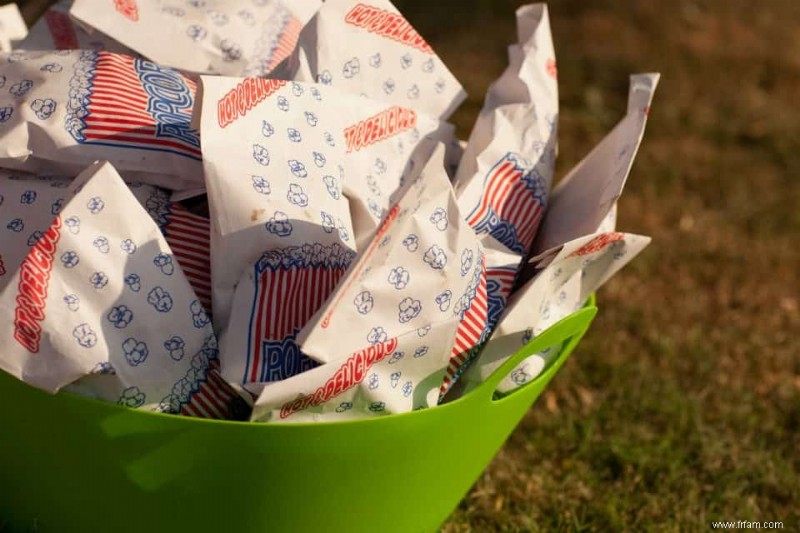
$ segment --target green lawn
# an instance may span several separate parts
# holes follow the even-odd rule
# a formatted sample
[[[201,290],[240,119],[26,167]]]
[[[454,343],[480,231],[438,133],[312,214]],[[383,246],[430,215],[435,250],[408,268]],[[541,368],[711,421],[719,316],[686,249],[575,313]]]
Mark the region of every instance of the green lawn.
[[[620,229],[654,236],[653,245],[599,293],[600,314],[584,341],[444,528],[448,531],[618,531],[708,531],[712,520],[783,521],[786,531],[800,528],[800,234],[800,18],[800,1],[569,0],[550,3],[561,90],[560,162],[557,175],[564,175],[624,113],[628,73],[662,71],[644,142],[620,207]],[[471,93],[455,120],[466,137],[489,84],[505,66],[505,46],[515,38],[513,11],[519,3],[505,0],[396,1]]]

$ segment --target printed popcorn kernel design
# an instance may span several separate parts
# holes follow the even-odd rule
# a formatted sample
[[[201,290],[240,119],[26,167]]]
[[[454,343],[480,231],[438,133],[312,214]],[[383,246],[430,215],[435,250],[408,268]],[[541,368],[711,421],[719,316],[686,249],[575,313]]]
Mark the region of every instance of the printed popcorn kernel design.
[[[132,366],[137,366],[145,362],[149,354],[148,348],[144,342],[137,341],[134,337],[128,337],[122,344],[122,348],[125,359]]]
[[[93,348],[97,343],[97,336],[93,329],[87,323],[82,323],[74,328],[72,334],[80,346],[86,348]]]
[[[122,393],[117,403],[120,405],[131,408],[138,408],[145,404],[146,396],[136,385],[125,389]]]
[[[174,265],[172,257],[163,253],[159,253],[153,260],[153,264],[160,270],[163,275],[171,276],[174,272]]]
[[[422,309],[421,301],[408,297],[406,297],[398,304],[399,310],[398,318],[400,323],[406,323],[417,317]]]
[[[141,288],[141,282],[140,277],[136,274],[128,274],[124,279],[125,284],[131,291],[135,292],[139,292]]]
[[[173,304],[172,298],[168,291],[162,288],[157,286],[148,293],[147,302],[158,311],[164,313],[171,311]]]
[[[3,123],[9,120],[13,114],[14,108],[11,106],[0,106],[0,123]]]
[[[363,315],[369,313],[372,309],[374,305],[374,301],[372,296],[369,291],[363,291],[357,295],[354,301],[354,304],[358,312]]]
[[[80,308],[80,300],[78,296],[74,294],[68,294],[70,295],[64,296],[63,300],[67,307],[70,311],[77,312]]]
[[[388,281],[395,289],[400,290],[404,289],[408,284],[410,280],[410,274],[407,270],[402,267],[396,267],[391,270],[388,279]]]
[[[452,291],[448,289],[442,293],[436,296],[435,302],[441,311],[445,312],[449,309],[451,301],[452,295]]]
[[[201,329],[210,324],[210,319],[203,306],[198,300],[194,300],[190,305],[190,311],[192,315],[192,321],[195,328]]]
[[[308,205],[308,197],[301,186],[297,184],[290,184],[289,189],[287,193],[287,200],[291,203],[300,207],[304,207]]]
[[[56,102],[52,99],[46,98],[48,99],[35,99],[30,106],[39,120],[46,120],[56,111]]]
[[[99,252],[104,254],[108,254],[110,250],[110,244],[107,238],[103,236],[99,236],[93,240],[92,244]]]
[[[108,284],[109,278],[105,273],[101,272],[96,272],[91,275],[90,280],[90,284],[96,289],[103,289]]]
[[[367,336],[367,341],[372,345],[377,345],[375,344],[386,342],[388,336],[384,328],[378,326],[371,329]]]
[[[171,358],[176,361],[180,361],[184,357],[185,353],[185,341],[181,337],[177,336],[171,336],[168,340],[164,342],[164,348],[168,351]]]
[[[269,195],[271,192],[271,187],[269,181],[265,177],[253,175],[252,178],[253,189],[257,192],[263,195]]]
[[[286,213],[280,211],[276,211],[273,217],[270,218],[266,224],[266,229],[271,233],[280,237],[286,237],[291,235],[293,228]]]
[[[128,326],[133,321],[133,313],[126,305],[120,305],[115,307],[108,313],[107,318],[111,324],[118,329],[122,329]]]
[[[268,166],[270,163],[270,157],[267,148],[263,146],[258,144],[253,144],[253,157],[256,162],[263,166]]]
[[[435,270],[441,270],[447,265],[447,257],[443,249],[437,245],[432,245],[425,253],[423,259],[425,263]]]
[[[78,265],[80,261],[78,254],[73,251],[67,251],[62,254],[60,258],[62,263],[65,268],[72,268]]]
[[[430,217],[430,222],[440,231],[445,231],[448,226],[448,220],[446,211],[442,208],[437,208]]]
[[[26,95],[30,90],[33,86],[33,82],[30,80],[23,80],[17,83],[16,83],[9,88],[9,93],[14,96],[20,98]]]

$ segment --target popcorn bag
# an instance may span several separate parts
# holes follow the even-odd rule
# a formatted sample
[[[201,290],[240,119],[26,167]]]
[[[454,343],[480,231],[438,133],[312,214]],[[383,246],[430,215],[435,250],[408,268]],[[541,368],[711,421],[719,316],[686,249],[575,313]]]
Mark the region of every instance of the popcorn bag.
[[[168,66],[198,73],[212,73],[236,76],[262,76],[268,73],[288,55],[295,46],[300,30],[321,4],[320,0],[194,0],[167,5],[159,0],[76,0],[69,12],[73,17],[155,62]]]
[[[490,87],[468,142],[459,141],[447,120],[466,96],[462,86],[426,41],[388,0],[190,0],[76,0],[51,6],[22,42],[29,50],[0,51],[0,407],[0,467],[11,490],[0,495],[0,516],[10,516],[12,527],[70,531],[222,530],[307,531],[318,529],[321,516],[330,531],[433,531],[445,520],[579,341],[596,313],[592,293],[647,246],[649,237],[617,231],[616,206],[638,149],[658,75],[632,76],[627,116],[552,191],[559,115],[556,61],[546,5],[521,6],[507,68]],[[369,473],[389,482],[376,491],[362,489]],[[429,477],[444,464],[459,464],[434,484]],[[196,503],[214,501],[213,512],[196,513]],[[358,493],[359,514],[348,513]]]
[[[58,52],[22,52],[0,53],[0,165],[7,168],[75,175],[96,159],[107,159],[129,179],[149,183],[173,190],[202,186],[201,156],[198,133],[189,127],[195,87],[194,83],[177,71],[119,54],[81,50],[67,50]]]

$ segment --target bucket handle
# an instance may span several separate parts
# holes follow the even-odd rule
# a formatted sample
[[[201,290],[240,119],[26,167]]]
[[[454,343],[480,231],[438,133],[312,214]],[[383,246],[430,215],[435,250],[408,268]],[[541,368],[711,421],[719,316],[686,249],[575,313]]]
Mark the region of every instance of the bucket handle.
[[[577,335],[582,335],[588,328],[597,312],[597,308],[592,298],[587,306],[561,320],[530,341],[506,361],[481,384],[477,388],[474,393],[485,397],[491,401],[501,381],[509,374],[522,362],[529,357],[561,342],[566,341]],[[562,357],[561,353],[554,363],[532,381],[521,386],[524,387],[530,385],[540,379],[549,379],[556,370]]]

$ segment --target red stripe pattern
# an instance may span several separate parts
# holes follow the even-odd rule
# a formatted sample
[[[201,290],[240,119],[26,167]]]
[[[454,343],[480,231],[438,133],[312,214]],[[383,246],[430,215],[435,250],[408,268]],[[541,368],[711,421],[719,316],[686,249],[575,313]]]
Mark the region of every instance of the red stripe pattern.
[[[71,81],[71,97],[67,106],[66,128],[79,143],[98,144],[119,147],[167,152],[199,160],[201,156],[198,133],[189,126],[196,87],[195,83],[174,70],[120,54],[105,52],[81,51],[80,60],[74,65],[75,73]]]
[[[509,152],[487,173],[482,194],[477,204],[467,217],[467,221],[479,235],[488,233],[512,250],[521,254],[527,253],[533,241],[543,214],[547,192],[546,183],[537,173],[535,169],[529,170],[524,167],[519,156]]]
[[[243,401],[232,387],[221,377],[219,365],[219,361],[215,359],[210,362],[210,366],[205,380],[200,382],[199,387],[191,396],[189,402],[181,407],[181,414],[194,417],[216,419],[238,419],[238,407]]]
[[[333,291],[354,257],[353,252],[336,244],[325,246],[318,244],[301,246],[266,252],[255,266],[255,288],[248,335],[248,353],[243,383],[268,382],[282,380],[314,367],[317,363],[301,353],[295,341],[297,333],[323,304]]]
[[[457,379],[459,368],[471,359],[471,350],[483,342],[488,331],[487,324],[489,303],[488,299],[486,270],[484,260],[476,271],[478,273],[475,294],[458,326],[454,345],[451,352],[451,356],[446,375],[440,390],[440,394],[445,394]]]
[[[51,8],[44,15],[44,19],[52,39],[54,48],[58,50],[76,49],[79,48],[77,33],[74,26],[67,13]]]
[[[280,33],[279,37],[272,51],[267,67],[267,72],[271,71],[282,61],[292,53],[300,36],[300,32],[302,28],[302,23],[296,17],[289,15],[285,21],[283,29]]]
[[[165,217],[167,222],[160,227],[165,238],[199,300],[207,311],[211,311],[210,241],[210,220],[190,212],[180,204],[175,203],[170,205],[170,211]]]

